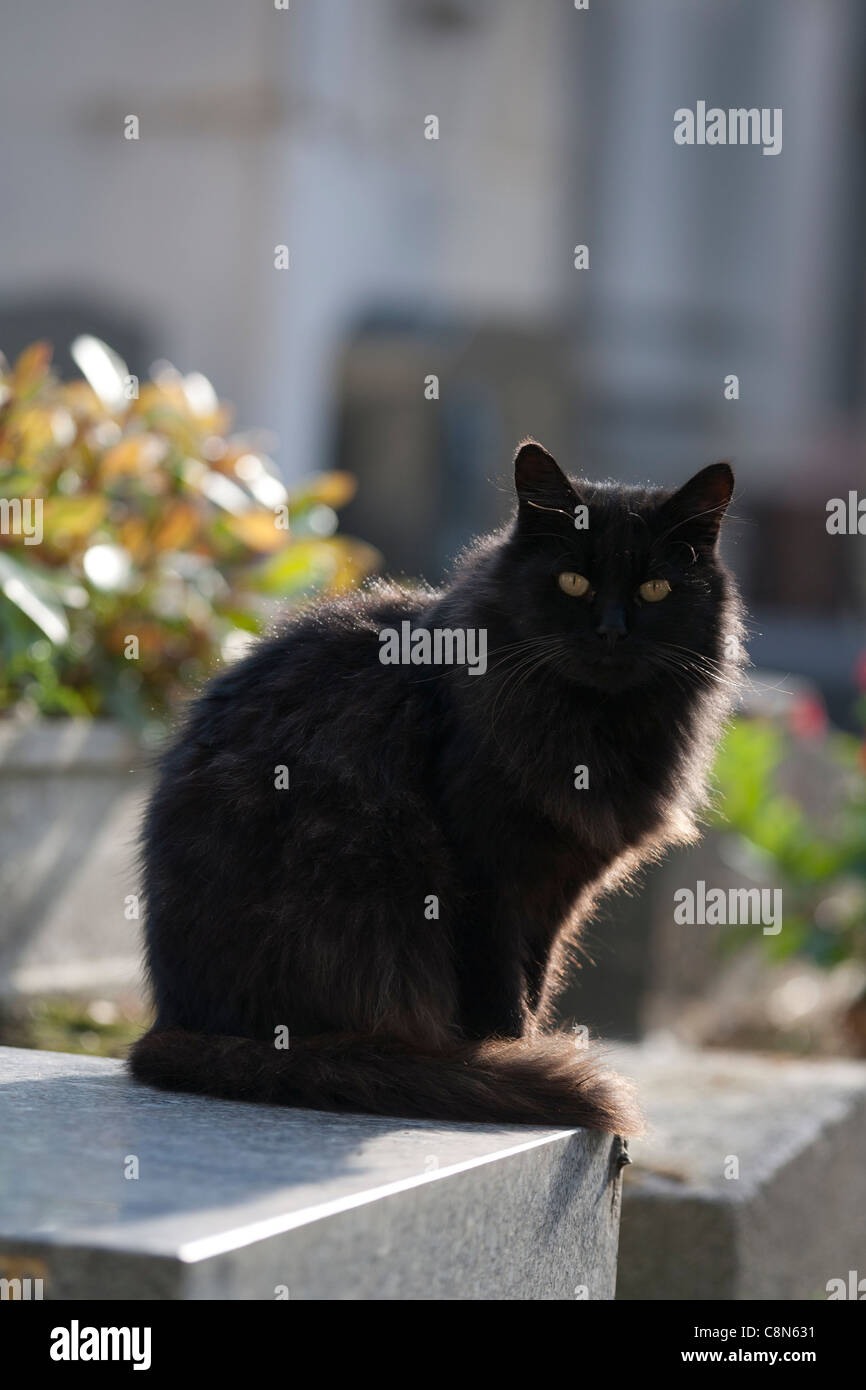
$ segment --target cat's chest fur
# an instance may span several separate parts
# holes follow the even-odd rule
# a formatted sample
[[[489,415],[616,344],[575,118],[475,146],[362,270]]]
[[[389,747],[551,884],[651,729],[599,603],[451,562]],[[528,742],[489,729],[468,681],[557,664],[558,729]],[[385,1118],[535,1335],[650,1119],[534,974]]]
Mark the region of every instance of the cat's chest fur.
[[[678,747],[669,722],[636,710],[627,721],[622,708],[612,701],[608,716],[574,707],[565,693],[560,701],[548,688],[527,722],[525,711],[512,711],[490,737],[481,709],[455,710],[449,739],[439,739],[435,797],[467,891],[505,923],[511,922],[528,942],[544,946],[591,902],[596,890],[631,870],[643,845],[678,838],[681,830],[671,804],[670,789],[679,771]]]
[[[486,719],[486,706],[458,705],[454,712],[449,743],[439,742],[439,785],[450,812],[471,842],[492,842],[521,861],[538,855],[540,874],[550,867],[551,855],[566,865],[582,861],[596,873],[652,835],[663,834],[668,821],[674,836],[678,831],[674,789],[681,778],[685,756],[681,709],[630,709],[627,701],[609,701],[605,711],[596,702],[588,709],[568,696],[570,694],[539,690],[537,700],[512,712],[496,726]]]

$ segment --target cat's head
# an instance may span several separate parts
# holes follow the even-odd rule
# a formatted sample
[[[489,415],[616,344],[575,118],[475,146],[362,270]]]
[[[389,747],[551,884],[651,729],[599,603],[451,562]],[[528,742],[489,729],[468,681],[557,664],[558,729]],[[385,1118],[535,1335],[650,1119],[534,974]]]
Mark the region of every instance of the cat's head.
[[[547,661],[570,680],[601,691],[625,690],[658,679],[709,685],[722,676],[727,660],[738,663],[739,626],[737,601],[717,551],[721,523],[732,494],[734,478],[728,463],[706,466],[676,491],[570,481],[547,451],[532,440],[520,446],[514,462],[518,509],[514,527],[502,553],[499,574],[510,607],[509,625],[519,641],[542,638]]]

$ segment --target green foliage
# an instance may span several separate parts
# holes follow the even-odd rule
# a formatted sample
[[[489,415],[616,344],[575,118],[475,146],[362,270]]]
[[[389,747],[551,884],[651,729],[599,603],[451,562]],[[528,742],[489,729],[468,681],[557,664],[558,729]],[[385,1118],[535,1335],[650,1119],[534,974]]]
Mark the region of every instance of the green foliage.
[[[72,346],[86,379],[62,384],[51,371],[51,346],[37,342],[24,351],[11,369],[0,357],[0,499],[42,509],[42,537],[28,545],[20,523],[13,527],[8,509],[0,527],[0,709],[23,706],[43,715],[112,715],[137,728],[162,718],[183,689],[200,684],[219,659],[238,653],[244,634],[260,632],[274,610],[314,592],[339,592],[358,582],[379,560],[370,546],[335,534],[337,509],[352,497],[355,481],[346,473],[315,474],[289,494],[255,437],[229,433],[230,415],[204,377],[162,368],[133,395],[125,365],[102,343],[85,337]]]
[[[103,1000],[92,1001],[63,996],[53,996],[30,1001],[7,1001],[0,1009],[0,1046],[6,1046],[108,1057],[122,1058],[150,1021],[140,1003],[129,1001],[119,1004]]]
[[[834,731],[820,737],[820,761],[827,784],[835,789],[831,813],[818,817],[785,788],[785,771],[804,755],[801,738],[789,727],[775,720],[740,718],[733,724],[720,751],[714,773],[720,801],[714,824],[733,835],[729,848],[737,862],[758,881],[783,889],[784,925],[780,934],[760,937],[768,953],[778,960],[798,953],[825,968],[866,952],[866,742],[855,736]],[[755,939],[753,930],[730,928],[724,939],[738,945]],[[866,700],[860,700],[860,713],[866,723]],[[816,756],[816,745],[810,741],[810,755]]]

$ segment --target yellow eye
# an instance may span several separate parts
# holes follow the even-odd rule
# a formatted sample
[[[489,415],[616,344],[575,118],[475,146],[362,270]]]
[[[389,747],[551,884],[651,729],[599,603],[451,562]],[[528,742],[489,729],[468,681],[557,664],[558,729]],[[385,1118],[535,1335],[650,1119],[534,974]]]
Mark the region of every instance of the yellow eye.
[[[582,575],[575,572],[561,572],[558,577],[558,584],[562,591],[570,596],[580,597],[585,595],[590,589],[589,581]]]
[[[666,579],[652,579],[643,583],[639,588],[639,595],[645,602],[658,602],[665,598],[671,591],[671,586]]]

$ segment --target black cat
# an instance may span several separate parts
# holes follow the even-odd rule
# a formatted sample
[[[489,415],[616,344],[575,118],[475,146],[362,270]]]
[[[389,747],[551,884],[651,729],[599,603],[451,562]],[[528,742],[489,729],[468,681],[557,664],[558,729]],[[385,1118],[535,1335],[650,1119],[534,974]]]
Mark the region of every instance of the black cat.
[[[147,957],[157,1010],[155,1025],[132,1049],[131,1071],[144,1082],[172,1089],[290,1105],[428,1118],[584,1125],[628,1133],[638,1122],[628,1087],[565,1034],[546,1033],[568,943],[596,896],[671,843],[692,838],[708,767],[742,667],[740,604],[715,547],[734,481],[727,463],[707,467],[676,492],[569,481],[548,453],[529,440],[515,457],[518,510],[510,527],[475,544],[442,591],[385,584],[310,609],[209,685],[165,758],[144,831]]]

